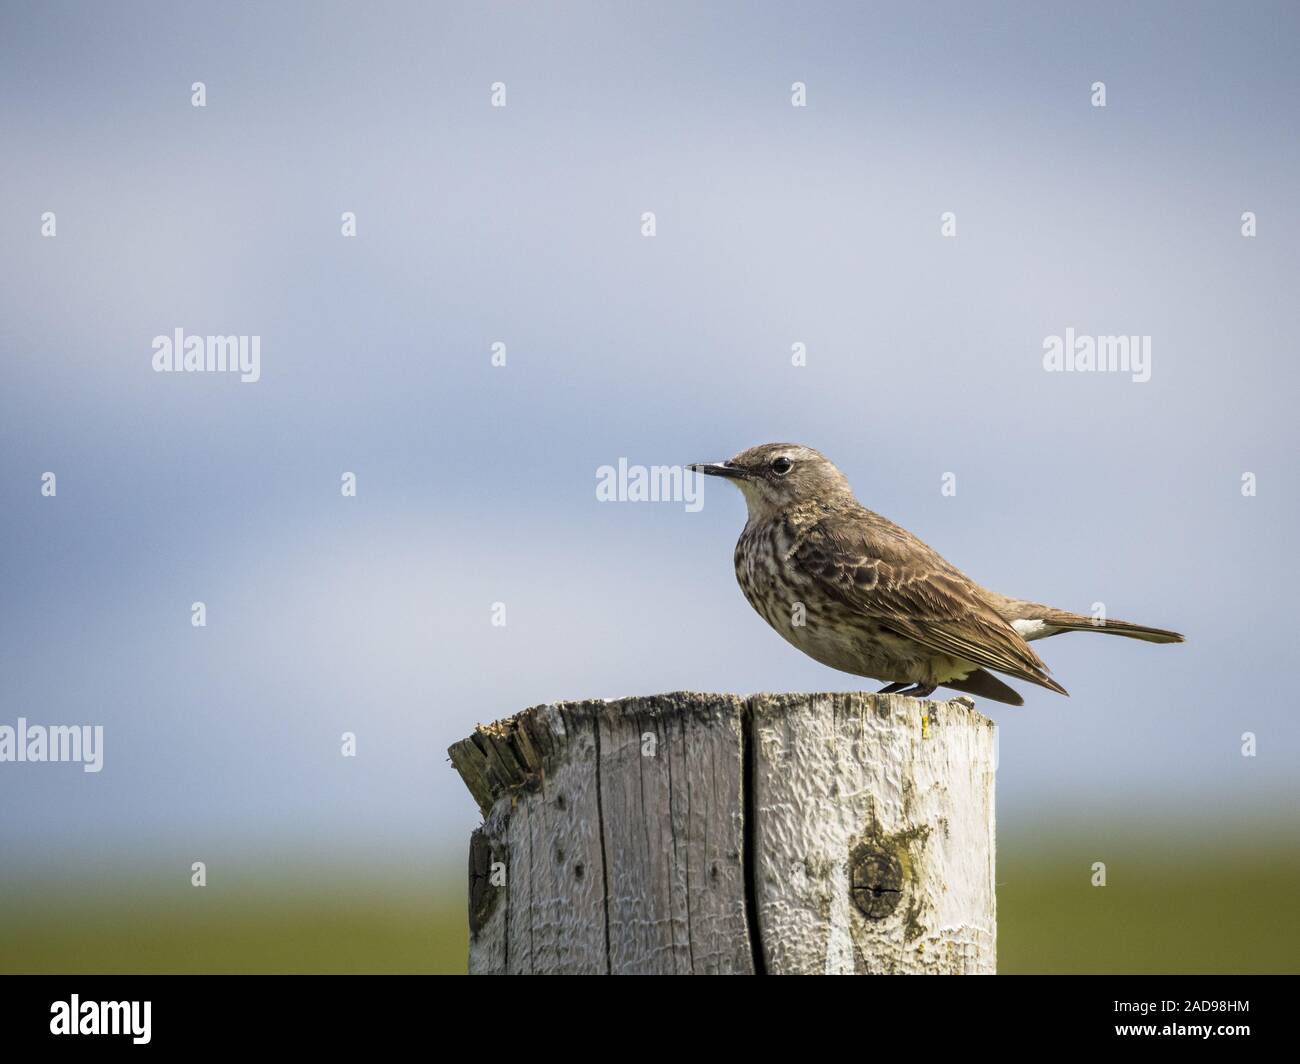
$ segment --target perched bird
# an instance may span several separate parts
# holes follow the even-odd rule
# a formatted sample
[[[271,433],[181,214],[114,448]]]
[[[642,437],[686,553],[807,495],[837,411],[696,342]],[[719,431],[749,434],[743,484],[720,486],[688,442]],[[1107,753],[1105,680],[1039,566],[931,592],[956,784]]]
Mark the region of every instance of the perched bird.
[[[753,447],[724,462],[689,466],[695,472],[730,479],[745,496],[749,517],[734,552],[736,575],[747,600],[780,635],[817,661],[843,671],[889,682],[881,691],[925,697],[941,686],[1013,705],[1023,705],[1021,695],[992,674],[996,671],[1067,695],[1027,642],[1067,631],[1103,632],[1158,643],[1183,642],[1177,632],[1086,616],[1002,595],[979,586],[905,529],[860,505],[844,475],[821,453],[801,445],[776,443]]]

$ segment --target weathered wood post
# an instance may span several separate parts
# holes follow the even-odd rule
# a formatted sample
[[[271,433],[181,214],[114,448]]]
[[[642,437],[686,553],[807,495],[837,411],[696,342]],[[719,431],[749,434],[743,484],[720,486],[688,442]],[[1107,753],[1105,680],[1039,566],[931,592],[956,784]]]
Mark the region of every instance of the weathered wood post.
[[[542,705],[485,727],[449,748],[452,762],[485,814],[470,843],[470,973],[992,973],[995,969],[994,807],[995,727],[965,699],[939,702],[865,693],[737,696],[675,693],[656,696]]]

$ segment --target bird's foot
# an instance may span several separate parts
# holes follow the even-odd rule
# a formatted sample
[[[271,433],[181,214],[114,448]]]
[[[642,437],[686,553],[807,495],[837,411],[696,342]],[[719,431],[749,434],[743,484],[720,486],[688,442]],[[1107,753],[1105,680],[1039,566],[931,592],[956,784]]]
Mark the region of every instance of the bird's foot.
[[[893,693],[898,693],[917,698],[928,698],[936,689],[938,684],[930,684],[916,683],[901,690]]]

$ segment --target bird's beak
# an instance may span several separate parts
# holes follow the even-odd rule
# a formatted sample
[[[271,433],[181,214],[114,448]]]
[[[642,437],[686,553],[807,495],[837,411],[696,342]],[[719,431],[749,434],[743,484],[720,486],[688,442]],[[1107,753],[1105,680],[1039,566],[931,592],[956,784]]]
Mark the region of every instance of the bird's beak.
[[[724,463],[703,463],[691,464],[687,468],[693,471],[706,475],[738,479],[742,479],[747,475],[741,468]]]

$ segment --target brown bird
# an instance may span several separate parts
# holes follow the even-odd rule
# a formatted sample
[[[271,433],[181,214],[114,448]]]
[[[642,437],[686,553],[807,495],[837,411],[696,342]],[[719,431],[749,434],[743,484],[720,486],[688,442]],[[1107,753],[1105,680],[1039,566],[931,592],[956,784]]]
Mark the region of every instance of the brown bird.
[[[992,674],[998,671],[1066,695],[1027,642],[1067,631],[1103,632],[1158,643],[1182,642],[1184,637],[1176,632],[1079,614],[1001,595],[975,583],[908,531],[859,504],[843,474],[819,452],[803,445],[778,443],[755,446],[722,463],[691,465],[696,472],[731,479],[745,495],[749,517],[733,555],[737,578],[748,601],[779,634],[815,660],[848,673],[889,682],[882,692],[926,697],[940,686],[1019,706],[1023,697]]]

